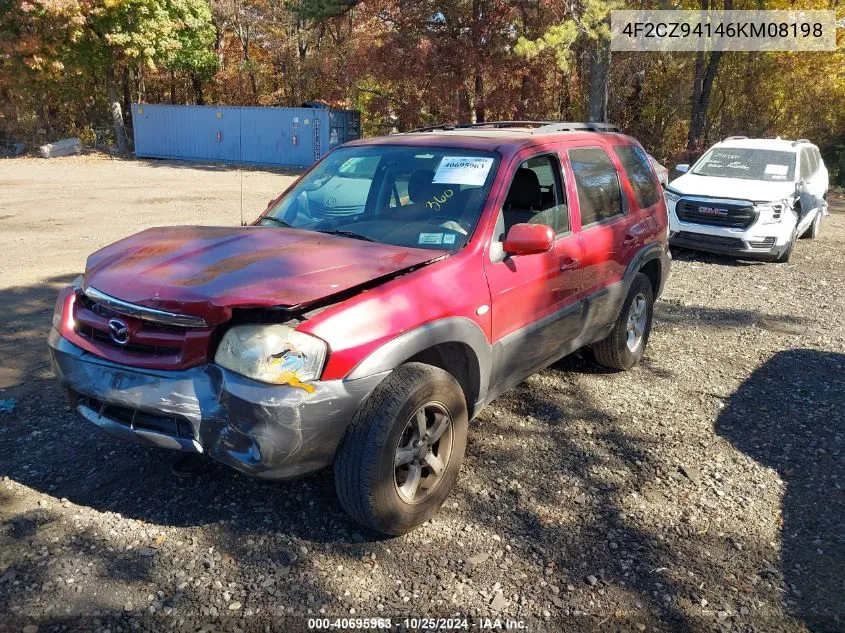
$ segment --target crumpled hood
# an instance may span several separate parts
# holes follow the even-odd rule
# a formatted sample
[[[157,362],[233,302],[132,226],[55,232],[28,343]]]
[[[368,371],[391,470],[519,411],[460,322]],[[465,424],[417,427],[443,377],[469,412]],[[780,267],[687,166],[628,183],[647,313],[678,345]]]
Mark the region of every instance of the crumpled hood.
[[[202,227],[181,226],[149,229],[119,241],[96,252],[87,259],[85,285],[127,302],[167,311],[204,317],[210,325],[229,319],[232,307],[262,307],[303,305],[444,255],[443,251],[387,245],[343,237],[277,227]]]
[[[790,181],[784,182],[774,182],[696,175],[691,173],[687,173],[672,181],[668,188],[680,194],[747,200],[758,202],[765,202],[781,200],[795,193],[795,183]]]

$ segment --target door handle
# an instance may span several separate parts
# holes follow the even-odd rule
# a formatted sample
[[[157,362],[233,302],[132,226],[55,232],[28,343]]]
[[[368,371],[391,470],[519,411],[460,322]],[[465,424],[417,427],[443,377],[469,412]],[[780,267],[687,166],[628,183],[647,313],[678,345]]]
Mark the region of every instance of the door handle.
[[[560,266],[560,271],[563,272],[577,269],[579,265],[578,261],[567,257]]]

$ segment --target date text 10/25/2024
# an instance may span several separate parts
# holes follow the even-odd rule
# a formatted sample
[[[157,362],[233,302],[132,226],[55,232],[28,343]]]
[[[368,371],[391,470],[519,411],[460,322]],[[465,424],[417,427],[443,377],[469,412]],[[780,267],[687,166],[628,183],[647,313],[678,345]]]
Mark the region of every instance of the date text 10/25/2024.
[[[500,618],[430,618],[422,617],[400,618],[377,617],[375,618],[308,618],[307,623],[308,630],[329,630],[342,631],[365,630],[377,630],[390,631],[395,627],[407,631],[492,630],[517,630],[528,631],[528,626],[525,621],[520,619]]]

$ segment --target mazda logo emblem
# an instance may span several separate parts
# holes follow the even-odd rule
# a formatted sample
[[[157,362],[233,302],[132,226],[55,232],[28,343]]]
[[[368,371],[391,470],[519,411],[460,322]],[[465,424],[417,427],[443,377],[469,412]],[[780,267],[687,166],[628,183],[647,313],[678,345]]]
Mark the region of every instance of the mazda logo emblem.
[[[119,345],[125,345],[129,339],[129,330],[127,325],[122,321],[118,319],[112,319],[108,322],[109,334],[114,342]]]

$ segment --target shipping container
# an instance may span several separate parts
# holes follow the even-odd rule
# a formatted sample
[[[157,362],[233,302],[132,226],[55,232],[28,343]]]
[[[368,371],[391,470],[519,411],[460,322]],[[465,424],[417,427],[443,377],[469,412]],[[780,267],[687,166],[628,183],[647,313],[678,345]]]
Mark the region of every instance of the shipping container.
[[[333,148],[349,140],[360,138],[360,114],[355,111],[315,107],[288,108],[272,107],[194,106],[150,104],[134,104],[132,108],[135,151],[137,157],[162,158],[198,161],[211,161],[291,167],[309,167]]]

